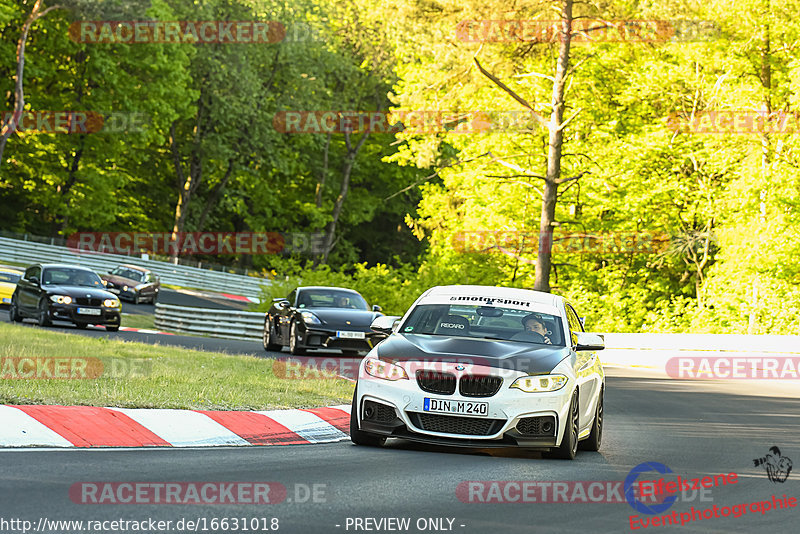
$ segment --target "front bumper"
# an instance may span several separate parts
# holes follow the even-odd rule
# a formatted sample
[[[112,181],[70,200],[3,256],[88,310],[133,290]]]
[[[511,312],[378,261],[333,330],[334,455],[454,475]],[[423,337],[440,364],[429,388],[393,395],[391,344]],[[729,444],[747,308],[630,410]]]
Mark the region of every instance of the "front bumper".
[[[72,304],[68,305],[58,304],[51,304],[49,307],[49,316],[51,320],[67,321],[78,324],[91,324],[100,325],[119,326],[121,322],[121,313],[119,308],[112,308]],[[87,309],[99,310],[99,315],[93,315],[82,313],[78,313],[78,308]]]
[[[330,349],[364,351],[369,351],[379,342],[383,340],[387,336],[370,331],[358,330],[347,330],[352,331],[363,332],[365,335],[364,339],[356,339],[342,338],[337,336],[337,330],[325,329],[320,329],[306,326],[306,330],[302,335],[299,345],[304,348],[313,349]]]
[[[419,387],[414,373],[409,373],[409,379],[391,381],[374,378],[361,372],[357,387],[358,427],[367,432],[388,437],[394,437],[427,443],[467,447],[516,447],[548,449],[559,445],[564,434],[574,383],[572,379],[559,391],[543,393],[529,393],[509,388],[515,379],[525,375],[518,371],[495,368],[484,368],[479,372],[503,377],[503,382],[497,393],[488,397],[462,396],[458,391],[449,395],[440,395],[426,392]],[[488,413],[481,417],[425,412],[425,398],[463,402],[488,402]],[[476,369],[468,372],[479,374]]]

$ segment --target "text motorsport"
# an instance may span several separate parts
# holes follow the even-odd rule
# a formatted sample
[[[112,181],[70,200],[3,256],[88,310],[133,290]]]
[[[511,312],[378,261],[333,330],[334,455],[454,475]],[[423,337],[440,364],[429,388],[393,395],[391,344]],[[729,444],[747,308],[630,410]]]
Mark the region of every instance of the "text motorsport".
[[[208,255],[243,254],[247,255],[304,253],[319,254],[324,250],[324,233],[282,232],[181,232],[173,233],[113,232],[80,232],[68,236],[67,247],[82,252],[125,254],[151,253],[155,254]]]

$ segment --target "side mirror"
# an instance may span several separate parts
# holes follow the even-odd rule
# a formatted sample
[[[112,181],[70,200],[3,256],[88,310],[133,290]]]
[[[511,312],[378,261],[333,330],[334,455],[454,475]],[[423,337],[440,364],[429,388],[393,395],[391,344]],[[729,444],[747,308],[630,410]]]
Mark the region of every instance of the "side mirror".
[[[277,299],[276,302],[277,302],[277,306],[282,309],[285,309],[290,307],[290,303],[288,300],[284,299]]]
[[[399,324],[400,316],[381,316],[374,319],[370,326],[373,331],[389,335],[394,331],[394,327]]]
[[[372,307],[372,311],[377,312],[382,312],[382,307],[378,305],[373,305]]]
[[[580,317],[579,320],[581,325],[585,328],[585,323],[586,317]]]
[[[38,277],[32,276],[29,280],[31,283],[38,286],[39,285],[39,281]]]
[[[576,351],[590,351],[603,350],[605,347],[603,336],[595,333],[577,332],[575,334],[577,340]]]

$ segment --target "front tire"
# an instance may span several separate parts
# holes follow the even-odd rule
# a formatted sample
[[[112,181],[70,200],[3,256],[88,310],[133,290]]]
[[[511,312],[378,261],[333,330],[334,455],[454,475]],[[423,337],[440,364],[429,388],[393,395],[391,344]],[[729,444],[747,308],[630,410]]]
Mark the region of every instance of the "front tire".
[[[299,346],[298,339],[297,325],[296,321],[292,321],[290,328],[290,337],[289,341],[290,353],[293,355],[302,355],[306,354],[306,349]]]
[[[9,311],[9,317],[11,322],[22,322],[22,317],[19,313],[18,305],[16,299],[12,298]]]
[[[42,300],[39,306],[39,310],[37,320],[39,326],[44,327],[53,325],[51,319],[50,321],[48,306],[46,301]]]
[[[357,386],[354,392],[351,408],[350,427],[350,436],[351,440],[355,445],[379,447],[385,443],[386,438],[382,436],[377,436],[364,432],[358,428],[358,416],[357,393]]]
[[[577,454],[578,442],[578,418],[579,414],[578,399],[578,393],[577,388],[573,394],[568,415],[568,422],[560,446],[543,455],[548,458],[573,460]]]
[[[272,352],[280,352],[282,349],[282,345],[274,343],[272,339],[272,328],[271,321],[268,317],[265,322],[264,330],[262,336],[262,344],[265,351]]]
[[[601,388],[598,399],[597,407],[594,422],[590,434],[586,440],[580,442],[579,447],[581,450],[594,451],[599,451],[601,445],[603,425],[603,403],[604,389]]]

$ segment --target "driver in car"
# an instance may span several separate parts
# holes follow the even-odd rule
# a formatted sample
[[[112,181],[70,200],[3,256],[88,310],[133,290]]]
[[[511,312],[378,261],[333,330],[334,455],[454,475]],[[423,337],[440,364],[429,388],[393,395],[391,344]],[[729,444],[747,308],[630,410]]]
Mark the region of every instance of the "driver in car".
[[[538,334],[542,336],[545,344],[552,344],[552,343],[548,335],[549,333],[541,317],[537,314],[530,314],[522,319],[522,323],[524,327],[524,331]]]
[[[95,285],[93,280],[91,276],[87,273],[83,272],[78,272],[72,277],[71,281],[73,285],[80,286],[91,286]]]
[[[340,308],[348,308],[352,307],[349,304],[349,299],[346,297],[339,295],[334,298],[334,303],[335,307]]]

